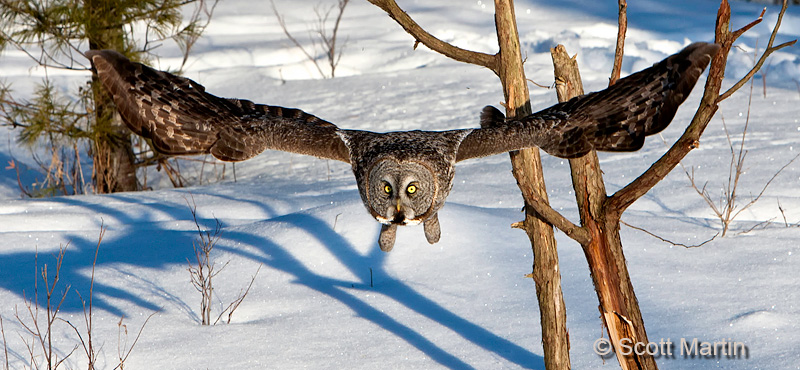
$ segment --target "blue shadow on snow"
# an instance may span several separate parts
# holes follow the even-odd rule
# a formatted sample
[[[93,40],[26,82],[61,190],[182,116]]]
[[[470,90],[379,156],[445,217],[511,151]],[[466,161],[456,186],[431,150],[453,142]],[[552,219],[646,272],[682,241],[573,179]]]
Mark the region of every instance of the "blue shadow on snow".
[[[361,317],[377,325],[413,346],[441,365],[449,368],[468,369],[473,367],[442,348],[419,332],[372,307],[351,292],[367,290],[386,296],[401,305],[447,328],[465,340],[512,363],[525,368],[544,369],[543,358],[442,307],[405,284],[388,276],[383,267],[385,254],[376,247],[367,255],[362,255],[345,239],[320,219],[304,214],[291,214],[271,219],[306,231],[321,243],[360,280],[355,282],[330,278],[316,274],[291,255],[288,249],[263,236],[235,230],[223,230],[222,239],[218,247],[294,276],[295,282],[339,301]],[[114,201],[145,205],[149,211],[132,214],[100,204],[82,203],[78,197],[57,197],[48,200],[90,209],[105,219],[130,226],[107,233],[100,247],[97,266],[120,264],[159,269],[185,265],[188,258],[193,257],[193,250],[187,241],[196,238],[196,231],[163,229],[164,222],[151,222],[154,215],[167,215],[174,220],[191,220],[191,214],[183,200],[169,203],[146,202],[135,198],[108,195]],[[54,266],[54,256],[50,253],[16,252],[0,255],[0,288],[28,298],[33,296],[34,281],[38,276],[33,267],[35,261],[41,270],[42,265]],[[73,235],[66,236],[70,241],[60,272],[60,280],[87,297],[90,282],[90,273],[97,243],[97,236]],[[161,307],[132,293],[103,283],[102,279],[96,278],[94,282],[94,306],[120,316],[124,313],[118,302],[124,302],[157,312]],[[148,287],[155,293],[199,321],[189,305],[160,288],[158,283],[118,269],[119,273]],[[76,294],[71,293],[61,308],[65,311],[81,311],[82,305]],[[258,255],[229,247],[237,242],[252,246],[262,251],[264,255]],[[383,280],[372,289],[365,273],[370,268]],[[199,220],[203,227],[212,228],[215,220]],[[136,253],[131,253],[129,249],[146,245]],[[40,303],[44,292],[40,281],[39,297]],[[273,210],[261,205],[266,213],[273,214]]]

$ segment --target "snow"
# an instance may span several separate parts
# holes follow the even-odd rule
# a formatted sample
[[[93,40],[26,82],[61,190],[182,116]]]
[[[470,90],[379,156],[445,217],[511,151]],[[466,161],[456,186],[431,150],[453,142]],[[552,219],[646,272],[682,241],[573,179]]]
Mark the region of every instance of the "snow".
[[[532,256],[526,235],[508,225],[522,219],[522,202],[505,154],[458,164],[453,193],[441,213],[442,241],[428,246],[421,227],[400,228],[394,251],[385,254],[377,248],[378,226],[364,210],[348,165],[291,154],[268,152],[236,166],[237,178],[211,184],[173,190],[159,172],[148,175],[156,191],[20,200],[15,171],[0,170],[0,307],[11,368],[29,368],[24,330],[14,316],[35,290],[36,266],[52,268],[59,245],[66,248],[59,284],[72,286],[60,315],[82,329],[84,315],[76,292],[87,298],[101,224],[108,228],[100,246],[94,280],[94,340],[99,349],[98,369],[115,367],[119,346],[129,346],[141,326],[145,327],[125,365],[130,369],[267,368],[429,369],[434,368],[544,368],[534,282],[523,276],[531,271]],[[476,127],[481,107],[503,101],[499,82],[488,70],[451,61],[422,47],[412,50],[413,39],[379,9],[365,2],[351,2],[339,30],[348,43],[335,79],[325,81],[283,34],[270,9],[242,0],[221,1],[206,33],[194,49],[185,73],[215,94],[304,109],[344,127],[377,131]],[[800,332],[799,228],[783,225],[800,223],[800,163],[795,162],[778,175],[757,203],[739,215],[727,236],[690,249],[670,245],[627,226],[621,230],[628,266],[651,340],[740,341],[748,346],[748,359],[658,358],[663,368],[798,369]],[[528,78],[546,86],[553,82],[549,48],[561,42],[578,58],[587,92],[604,88],[611,67],[616,29],[616,3],[544,0],[515,2]],[[767,78],[767,97],[762,96],[762,75],[756,75],[746,147],[748,152],[739,192],[743,206],[800,150],[800,90],[800,52],[796,46],[774,53]],[[630,1],[629,29],[623,75],[647,67],[691,42],[712,40],[717,1]],[[623,215],[623,221],[678,243],[699,244],[715,236],[721,226],[679,167]],[[583,253],[577,244],[558,232],[559,252],[574,369],[616,368],[615,359],[604,360],[592,352],[592,344],[603,335],[595,295]],[[497,51],[491,1],[399,1],[412,17],[436,36],[462,47],[490,53]],[[199,295],[190,283],[187,268],[197,231],[187,203],[195,201],[201,228],[213,228],[215,217],[224,225],[213,259],[226,266],[214,280],[218,304],[214,316],[243,290],[260,267],[250,292],[228,323],[204,328],[199,322]],[[724,103],[685,164],[716,197],[727,182],[730,153],[722,118],[737,146],[748,109],[748,85]],[[621,188],[655,161],[683,131],[700,99],[699,86],[661,137],[651,137],[640,152],[600,154],[609,193]],[[764,22],[745,35],[732,51],[726,87],[752,67],[752,50],[762,50],[779,9],[768,5]],[[551,205],[577,221],[566,160],[543,156]],[[29,94],[44,73],[11,48],[0,55],[1,76],[22,94]],[[304,39],[316,1],[276,1],[292,32]],[[28,151],[13,140],[18,132],[8,129],[0,145],[0,163],[13,159],[29,166],[24,181],[38,177]],[[62,356],[77,345],[77,335],[65,322],[57,321],[53,339]],[[800,7],[789,7],[777,44],[800,36]],[[733,1],[733,27],[741,26],[758,16],[763,5]],[[180,65],[180,50],[165,42],[153,64],[164,69]],[[52,70],[46,71],[65,90],[77,88],[89,75]],[[555,102],[554,91],[531,87],[532,106],[543,108]],[[85,359],[80,348],[66,362],[68,368],[84,368]],[[129,336],[117,339],[121,316]],[[741,233],[768,219],[773,223]]]

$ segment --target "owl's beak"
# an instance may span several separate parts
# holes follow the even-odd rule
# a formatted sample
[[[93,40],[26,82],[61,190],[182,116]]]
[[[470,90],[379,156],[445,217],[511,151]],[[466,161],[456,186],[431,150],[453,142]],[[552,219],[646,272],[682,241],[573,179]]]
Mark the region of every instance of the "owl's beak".
[[[405,225],[409,223],[408,217],[411,215],[406,214],[406,211],[399,200],[395,207],[396,212],[395,212],[391,221],[392,224],[401,225]]]
[[[378,221],[384,224],[407,225],[415,225],[421,222],[421,220],[415,219],[415,214],[412,207],[403,203],[402,199],[398,198],[393,206],[391,206],[387,209],[384,217],[377,217]]]

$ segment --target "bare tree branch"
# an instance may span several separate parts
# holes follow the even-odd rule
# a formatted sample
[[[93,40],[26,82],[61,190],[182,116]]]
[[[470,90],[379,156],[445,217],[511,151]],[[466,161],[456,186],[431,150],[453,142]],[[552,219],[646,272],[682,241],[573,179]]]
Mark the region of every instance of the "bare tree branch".
[[[620,78],[621,68],[624,50],[624,44],[627,27],[627,4],[626,0],[618,0],[619,7],[618,18],[618,30],[614,62],[612,72],[609,83],[609,86],[613,85]]]
[[[293,35],[289,32],[283,16],[279,13],[273,0],[271,0],[272,8],[284,33],[294,45],[300,49],[309,61],[313,63],[322,78],[335,78],[335,71],[342,56],[347,39],[337,47],[338,33],[344,11],[350,0],[338,0],[338,4],[324,9],[320,3],[314,7],[314,12],[316,16],[316,24],[313,30],[309,29],[309,39],[312,44],[312,48],[311,52],[307,51]],[[324,73],[316,56],[318,48],[322,51],[327,59],[330,70],[330,75]],[[338,12],[334,21],[332,30],[329,32],[327,28],[327,23],[334,8],[337,8]]]
[[[777,46],[773,47],[774,40],[777,35],[778,30],[781,24],[783,16],[788,6],[788,0],[783,0],[783,5],[779,14],[768,43],[766,49],[754,67],[741,79],[724,93],[719,96],[716,103],[718,103],[726,99],[740,88],[750,79],[755,75],[762,66],[770,54],[775,51],[788,46],[794,45],[797,40],[788,41]],[[734,40],[746,31],[762,20],[766,8],[762,12],[758,19],[743,27],[733,33]]]
[[[718,12],[716,30],[716,43],[722,47],[711,62],[703,96],[701,103],[690,124],[684,133],[666,153],[640,176],[607,199],[608,208],[616,210],[619,215],[636,200],[645,194],[670,173],[673,168],[692,150],[698,147],[700,137],[718,108],[721,96],[719,95],[729,52],[735,40],[741,33],[741,29],[735,32],[730,32],[730,7],[727,0],[723,0]],[[790,45],[794,41],[772,48],[772,39],[765,54],[769,54],[778,48]],[[773,30],[773,38],[780,25],[778,21]],[[779,20],[786,11],[785,5],[781,10]],[[763,60],[755,66],[760,68]],[[747,79],[753,76],[749,73]]]
[[[415,38],[415,48],[418,43],[421,43],[432,50],[437,52],[457,61],[473,64],[485,67],[497,73],[498,73],[499,64],[497,60],[497,55],[493,55],[464,49],[454,46],[437,38],[426,31],[420,26],[404,11],[400,8],[394,0],[367,0],[372,4],[377,6],[383,10],[403,28],[404,30]]]
[[[321,76],[324,78],[326,75],[322,70],[316,59],[301,45],[297,39],[292,36],[287,27],[285,21],[284,17],[280,15],[274,2],[274,0],[271,0],[272,9],[284,33],[291,42],[300,49],[307,59],[311,60]]]
[[[546,222],[554,226],[563,232],[568,236],[579,243],[587,245],[590,240],[590,235],[586,229],[575,224],[561,214],[536,196],[533,191],[528,191],[525,198],[528,203],[539,216]],[[511,227],[518,228],[522,228],[522,223],[514,223]]]
[[[347,6],[350,0],[339,0],[338,5],[338,12],[330,38],[322,35],[328,52],[328,58],[331,71],[331,78],[334,77],[335,70],[342,56],[343,44],[337,55],[337,49],[336,44],[339,26],[346,6]]]
[[[190,19],[189,24],[182,30],[187,32],[183,34],[181,32],[173,37],[177,42],[183,53],[182,61],[178,71],[183,71],[192,48],[199,39],[204,31],[208,26],[213,16],[215,9],[220,0],[214,0],[213,4],[209,7],[204,0],[200,0]],[[201,19],[204,13],[205,21],[201,23]]]

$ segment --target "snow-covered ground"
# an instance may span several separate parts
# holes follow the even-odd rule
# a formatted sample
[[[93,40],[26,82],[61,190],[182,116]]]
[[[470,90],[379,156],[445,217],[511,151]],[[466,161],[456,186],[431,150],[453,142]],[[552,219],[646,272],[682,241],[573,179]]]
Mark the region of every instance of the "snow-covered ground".
[[[66,246],[59,287],[72,286],[60,316],[81,329],[85,322],[77,293],[88,296],[94,254],[102,224],[108,228],[99,250],[94,281],[94,342],[99,348],[99,368],[114,368],[119,347],[129,346],[148,316],[152,314],[125,365],[129,369],[309,368],[314,369],[544,368],[534,283],[523,276],[531,270],[532,256],[526,235],[508,225],[522,219],[521,200],[506,154],[458,164],[455,187],[440,215],[443,235],[439,244],[427,245],[421,227],[401,228],[394,252],[382,253],[376,243],[379,226],[364,210],[348,165],[271,151],[236,166],[238,180],[173,190],[155,174],[157,189],[149,192],[20,200],[15,171],[0,169],[0,307],[10,368],[29,368],[28,336],[14,315],[26,316],[24,301],[34,294],[37,264],[54,271],[54,251]],[[489,70],[452,61],[421,47],[413,51],[413,39],[379,9],[362,0],[349,4],[339,31],[348,43],[335,79],[323,81],[302,54],[284,36],[268,5],[242,0],[223,0],[189,60],[186,75],[205,85],[209,93],[304,109],[344,127],[379,131],[476,127],[481,107],[503,101],[500,83]],[[628,265],[651,340],[736,341],[748,346],[748,358],[658,358],[662,368],[800,369],[800,276],[800,163],[795,162],[774,180],[761,199],[734,222],[730,234],[693,249],[672,246],[630,227],[621,229]],[[604,88],[612,64],[617,2],[567,0],[517,1],[516,7],[528,78],[546,86],[553,82],[549,48],[560,42],[577,55],[587,92]],[[767,77],[767,96],[762,95],[762,75],[757,76],[750,114],[745,171],[738,186],[742,204],[759,192],[767,180],[800,152],[800,50],[796,47],[774,53]],[[629,1],[629,28],[623,72],[627,74],[650,65],[693,41],[712,41],[717,2],[701,0]],[[679,243],[698,244],[716,235],[721,226],[678,168],[626,213],[622,220]],[[603,335],[589,272],[581,248],[562,234],[557,234],[574,369],[618,368],[615,359],[605,361],[593,352],[593,343]],[[469,49],[496,52],[492,1],[398,1],[421,25],[444,40]],[[186,200],[195,202],[202,227],[213,228],[215,218],[222,222],[222,235],[212,256],[223,269],[215,279],[216,313],[235,298],[262,265],[250,291],[228,325],[200,326],[200,297],[191,284],[187,266],[197,232]],[[747,117],[749,85],[727,100],[684,165],[695,168],[697,180],[717,196],[727,180],[730,153],[721,118],[737,141]],[[641,152],[600,155],[609,192],[616,191],[648,167],[684,129],[700,99],[699,86],[661,137],[650,138]],[[728,84],[751,68],[753,48],[763,49],[779,8],[769,6],[763,23],[740,40],[729,61]],[[566,160],[543,156],[552,205],[577,220]],[[0,76],[25,95],[43,75],[18,51],[6,50],[0,57]],[[292,31],[302,38],[314,20],[315,0],[275,0]],[[2,133],[0,160],[4,168],[11,158],[35,168],[26,150],[14,142],[16,130]],[[78,344],[77,334],[66,322],[56,321],[53,341],[62,356]],[[800,37],[800,6],[787,12],[777,43]],[[734,28],[756,19],[762,5],[732,2]],[[50,76],[66,89],[76,89],[89,75],[49,70]],[[154,66],[164,69],[180,64],[179,49],[165,43]],[[555,91],[530,87],[533,107],[543,108],[555,102]],[[83,369],[85,357],[79,347],[63,367]],[[768,219],[773,223],[743,234],[738,233]],[[120,316],[129,334],[118,337]]]

